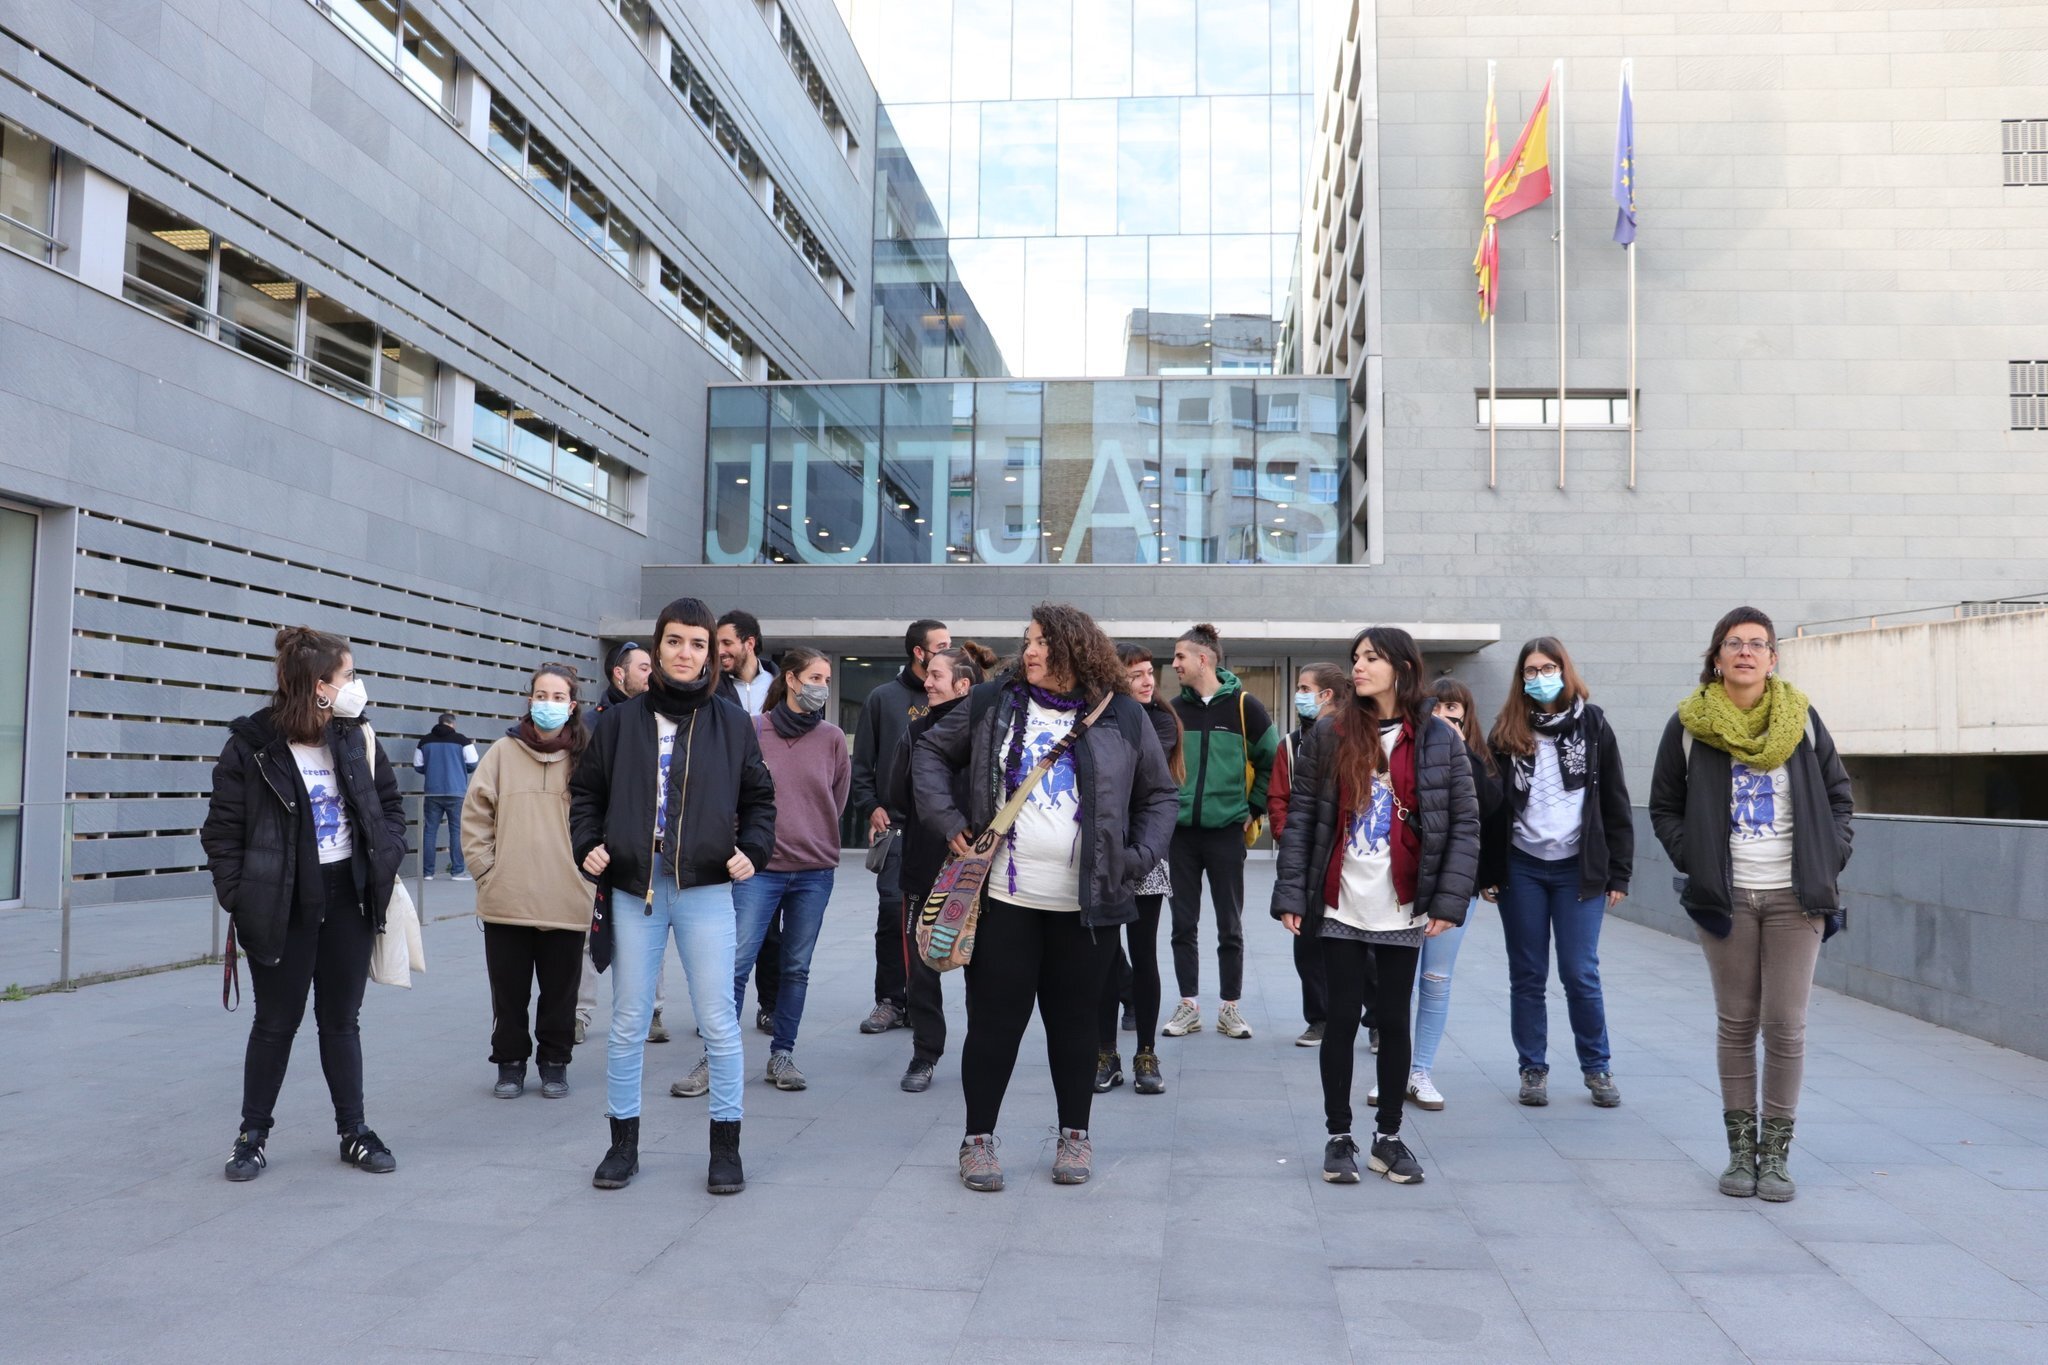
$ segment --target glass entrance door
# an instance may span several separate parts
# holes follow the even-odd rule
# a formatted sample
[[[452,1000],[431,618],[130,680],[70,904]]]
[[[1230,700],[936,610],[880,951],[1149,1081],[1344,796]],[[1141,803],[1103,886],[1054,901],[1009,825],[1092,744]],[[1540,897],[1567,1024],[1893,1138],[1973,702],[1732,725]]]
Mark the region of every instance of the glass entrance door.
[[[0,903],[20,899],[21,840],[30,636],[36,521],[35,516],[0,505]]]

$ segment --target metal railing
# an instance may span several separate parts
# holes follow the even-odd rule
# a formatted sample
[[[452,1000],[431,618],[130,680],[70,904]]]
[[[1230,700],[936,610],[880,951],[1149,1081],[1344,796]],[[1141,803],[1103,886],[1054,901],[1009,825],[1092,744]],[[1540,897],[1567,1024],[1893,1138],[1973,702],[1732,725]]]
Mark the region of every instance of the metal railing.
[[[1793,638],[1878,629],[1888,626],[1917,624],[1947,620],[1959,620],[2048,609],[2048,591],[1987,599],[1970,599],[1939,605],[1800,623],[1795,629]]]

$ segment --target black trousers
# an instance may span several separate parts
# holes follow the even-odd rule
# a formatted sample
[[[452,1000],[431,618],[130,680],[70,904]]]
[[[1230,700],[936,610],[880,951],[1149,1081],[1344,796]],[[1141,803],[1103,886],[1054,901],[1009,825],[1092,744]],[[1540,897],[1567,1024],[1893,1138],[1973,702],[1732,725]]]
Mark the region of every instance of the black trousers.
[[[360,903],[349,860],[322,867],[323,905],[295,904],[281,960],[273,967],[248,959],[256,1008],[245,1053],[242,1123],[244,1131],[274,1127],[274,1107],[286,1074],[294,1039],[303,1018],[309,989],[313,995],[321,1062],[334,1108],[337,1133],[346,1135],[364,1122],[363,1071],[358,1021],[375,933]]]
[[[1324,938],[1322,942],[1330,1012],[1319,1060],[1329,1134],[1352,1132],[1351,1094],[1355,1046],[1361,1013],[1369,1001],[1374,1003],[1381,1039],[1376,1061],[1379,1096],[1377,1131],[1391,1136],[1399,1133],[1412,1057],[1410,1006],[1420,948],[1365,944],[1354,940]]]
[[[1184,998],[1198,997],[1200,976],[1199,935],[1202,883],[1205,874],[1216,919],[1221,1000],[1235,1001],[1241,997],[1243,956],[1242,915],[1246,850],[1241,826],[1218,829],[1175,828],[1169,851],[1172,915],[1171,941],[1178,988]]]
[[[901,885],[902,841],[899,836],[893,842],[882,869],[877,875],[878,902],[875,933],[875,959],[874,998],[877,1003],[888,1001],[903,1011],[907,1004],[908,955],[905,949],[903,895]]]
[[[579,931],[487,922],[483,926],[486,962],[493,1012],[490,1062],[501,1064],[526,1062],[537,1051],[540,1064],[567,1065],[572,1057],[576,1003],[580,982],[585,935]],[[528,1032],[528,1003],[537,980],[538,990],[531,1038]]]
[[[1293,962],[1301,985],[1304,1021],[1311,1025],[1324,1024],[1329,1017],[1327,984],[1322,951],[1323,940],[1319,936],[1302,934],[1293,937]],[[1369,956],[1366,963],[1367,985],[1363,1014],[1360,1022],[1369,1029],[1378,1029],[1376,1009],[1377,992],[1372,987],[1374,965]]]
[[[1033,910],[986,897],[978,925],[974,955],[968,966],[968,1028],[962,1055],[962,1083],[966,1099],[966,1133],[993,1133],[1035,1000],[1043,1026],[1060,1127],[1088,1129],[1096,1056],[1096,1011],[1113,962],[1116,934],[1083,926],[1078,913]]]
[[[1137,1030],[1137,1052],[1153,1051],[1161,1004],[1162,988],[1156,942],[1164,897],[1154,894],[1137,897],[1138,918],[1124,928],[1129,952],[1128,963],[1118,956],[1124,971],[1112,969],[1105,981],[1098,1013],[1098,1046],[1103,1053],[1118,1051],[1118,1012],[1125,993],[1121,979],[1126,970],[1130,976],[1128,989]]]
[[[923,961],[916,948],[914,918],[929,893],[927,888],[914,888],[903,902],[900,922],[907,973],[906,991],[907,1007],[912,1035],[914,1062],[935,1063],[944,1055],[947,1030],[944,1013],[942,975]]]
[[[754,965],[753,976],[759,1009],[773,1016],[778,998],[782,972],[781,957],[781,942],[782,914],[779,907],[770,918],[767,931]]]

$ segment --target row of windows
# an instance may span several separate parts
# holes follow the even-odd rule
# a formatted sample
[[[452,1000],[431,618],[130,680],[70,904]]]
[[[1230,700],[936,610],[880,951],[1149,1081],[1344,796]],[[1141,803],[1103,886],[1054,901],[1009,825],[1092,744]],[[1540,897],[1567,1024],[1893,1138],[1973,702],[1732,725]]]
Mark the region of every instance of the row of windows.
[[[56,150],[52,143],[5,120],[0,120],[0,244],[47,263],[58,246],[53,236]]]
[[[581,173],[501,95],[492,92],[487,147],[509,176],[523,187],[554,216],[565,223],[627,279],[633,280],[634,262],[643,236],[636,227]]]
[[[392,71],[428,104],[452,122],[456,119],[456,79],[458,62],[451,45],[405,0],[310,0],[314,7],[336,22],[358,45]]]
[[[777,4],[774,8],[780,45],[794,73],[828,129],[845,138],[848,154],[857,145],[836,104],[822,75],[785,11]]]
[[[152,200],[130,193],[124,255],[123,296],[130,302],[422,435],[445,441],[444,424],[438,416],[442,368],[439,360],[313,288]],[[472,456],[618,522],[629,522],[626,494],[630,469],[490,391],[478,388]]]

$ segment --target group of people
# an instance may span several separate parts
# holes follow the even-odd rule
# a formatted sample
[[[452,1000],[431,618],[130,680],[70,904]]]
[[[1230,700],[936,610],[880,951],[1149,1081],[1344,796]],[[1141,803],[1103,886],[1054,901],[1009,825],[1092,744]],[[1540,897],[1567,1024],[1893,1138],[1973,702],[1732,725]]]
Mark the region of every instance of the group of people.
[[[916,951],[915,918],[950,857],[965,854],[1007,804],[1016,816],[995,846],[966,977],[961,1181],[978,1192],[1003,1188],[997,1122],[1030,1017],[1042,1019],[1059,1127],[1052,1180],[1077,1185],[1092,1176],[1091,1101],[1124,1082],[1118,1023],[1137,1034],[1130,1081],[1138,1095],[1166,1090],[1156,1040],[1202,1029],[1199,938],[1205,882],[1218,946],[1217,1032],[1241,1040],[1245,853],[1268,822],[1277,854],[1270,913],[1291,934],[1306,1026],[1296,1043],[1320,1048],[1328,1182],[1424,1179],[1401,1133],[1405,1106],[1445,1107],[1433,1078],[1460,940],[1481,899],[1497,906],[1505,942],[1521,1104],[1549,1103],[1546,995],[1553,954],[1590,1103],[1620,1105],[1598,968],[1601,923],[1631,887],[1635,829],[1618,740],[1562,641],[1542,635],[1519,649],[1501,711],[1484,731],[1467,686],[1431,672],[1407,631],[1375,625],[1353,636],[1346,659],[1300,670],[1288,737],[1229,669],[1215,628],[1197,624],[1175,642],[1170,700],[1145,647],[1113,640],[1076,606],[1040,604],[1007,659],[926,619],[907,629],[903,669],[866,698],[852,741],[826,718],[833,662],[802,646],[768,661],[756,619],[684,597],[662,610],[652,640],[613,651],[603,702],[586,708],[574,666],[539,665],[517,719],[480,756],[447,715],[421,746],[430,796],[463,777],[453,868],[475,877],[493,1011],[494,1094],[516,1099],[536,1058],[543,1097],[566,1096],[572,1051],[593,1016],[595,972],[612,980],[605,1080],[610,1142],[592,1182],[618,1189],[636,1174],[645,1044],[658,1037],[668,942],[682,961],[703,1053],[672,1095],[709,1098],[709,1191],[742,1190],[743,1019],[747,981],[758,973],[756,1025],[772,1037],[764,1080],[785,1091],[806,1087],[795,1058],[812,956],[840,860],[842,814],[866,833],[877,882],[874,1003],[862,1033],[911,1032],[903,1091],[929,1090],[946,1045],[942,975]],[[1716,623],[1695,689],[1679,704],[1657,748],[1649,814],[1702,938],[1716,1003],[1729,1195],[1786,1199],[1807,1004],[1820,942],[1845,923],[1836,880],[1850,853],[1852,803],[1844,767],[1809,700],[1776,674],[1776,635],[1766,614],[1743,606]],[[392,768],[363,717],[367,694],[346,640],[296,626],[279,631],[272,705],[231,725],[201,839],[255,982],[241,1125],[225,1173],[246,1181],[264,1170],[273,1108],[310,989],[344,1162],[390,1172],[396,1159],[365,1121],[357,1014],[407,833]],[[1374,1056],[1370,1130],[1354,1124],[1352,1070],[1361,1029]],[[1163,1027],[1157,933],[1168,902],[1178,1001]]]

